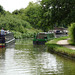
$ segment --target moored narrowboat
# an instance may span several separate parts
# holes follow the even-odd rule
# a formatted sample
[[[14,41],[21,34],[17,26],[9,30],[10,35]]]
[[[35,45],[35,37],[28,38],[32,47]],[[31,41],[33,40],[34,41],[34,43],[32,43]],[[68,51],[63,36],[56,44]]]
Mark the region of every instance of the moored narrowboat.
[[[1,35],[0,33],[0,48],[6,47],[9,43],[16,41],[15,40],[13,33],[8,31],[5,31],[5,35]]]
[[[41,32],[37,34],[34,34],[33,44],[36,45],[44,45],[46,41],[47,42],[49,40],[53,39],[54,37],[54,33],[49,32],[51,33],[45,32]]]

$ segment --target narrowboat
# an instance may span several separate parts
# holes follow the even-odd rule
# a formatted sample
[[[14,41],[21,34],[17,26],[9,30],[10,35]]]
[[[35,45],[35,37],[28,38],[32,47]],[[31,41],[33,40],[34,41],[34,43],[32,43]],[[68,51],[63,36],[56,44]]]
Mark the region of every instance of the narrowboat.
[[[53,39],[54,37],[54,33],[48,32],[39,32],[41,33],[34,34],[33,44],[36,45],[44,45],[46,41],[47,42],[49,40]]]
[[[9,43],[16,41],[15,40],[13,33],[8,31],[5,31],[5,35],[3,37],[0,33],[0,48],[6,47]]]

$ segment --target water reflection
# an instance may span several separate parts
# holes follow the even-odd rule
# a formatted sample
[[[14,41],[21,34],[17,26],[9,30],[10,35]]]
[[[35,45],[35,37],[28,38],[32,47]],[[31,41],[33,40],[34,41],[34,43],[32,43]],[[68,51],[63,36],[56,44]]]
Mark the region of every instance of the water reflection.
[[[6,48],[6,51],[5,49],[0,51],[0,56],[2,56],[0,59],[0,75],[74,75],[75,65],[75,61],[69,60],[70,59],[65,59],[62,57],[60,57],[54,54],[52,54],[48,52],[47,53],[47,49],[45,45],[39,46],[41,45],[36,45],[35,47],[32,43],[32,39],[27,39],[23,40],[16,40],[15,46],[10,46]]]
[[[0,59],[5,59],[5,48],[0,48]]]
[[[5,48],[0,48],[0,75],[1,75],[2,72],[4,72],[5,64],[4,65],[5,59]]]

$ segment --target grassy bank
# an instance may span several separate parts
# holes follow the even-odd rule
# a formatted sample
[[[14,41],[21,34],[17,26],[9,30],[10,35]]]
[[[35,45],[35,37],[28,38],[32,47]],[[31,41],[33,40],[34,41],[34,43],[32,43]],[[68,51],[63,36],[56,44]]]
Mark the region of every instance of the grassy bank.
[[[69,41],[68,39],[69,44],[75,46],[75,42],[72,42],[71,38]]]
[[[67,48],[60,45],[55,44],[60,40],[64,40],[68,38],[69,37],[62,37],[60,38],[56,38],[53,40],[47,42],[46,44],[48,48],[48,51],[50,51],[54,53],[58,54],[69,57],[70,58],[75,58],[75,50],[72,50]]]

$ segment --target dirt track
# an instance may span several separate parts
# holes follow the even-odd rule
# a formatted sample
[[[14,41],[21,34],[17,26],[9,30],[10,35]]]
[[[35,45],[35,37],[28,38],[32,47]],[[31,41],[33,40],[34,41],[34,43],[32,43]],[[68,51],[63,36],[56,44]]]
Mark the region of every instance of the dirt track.
[[[73,46],[69,45],[68,41],[66,40],[61,40],[56,43],[60,45],[61,45],[70,49],[75,50],[75,46]]]

